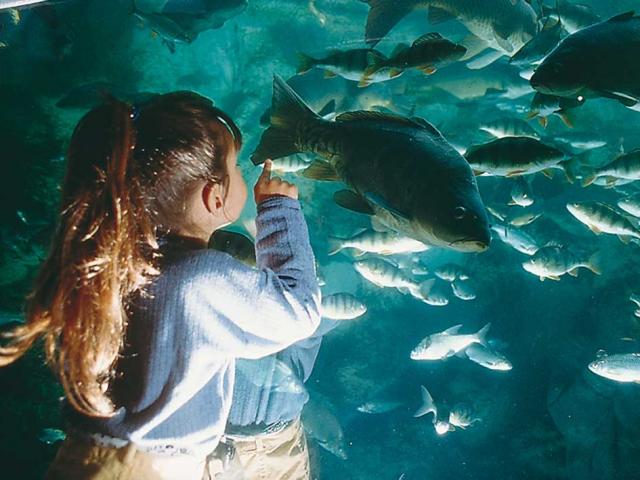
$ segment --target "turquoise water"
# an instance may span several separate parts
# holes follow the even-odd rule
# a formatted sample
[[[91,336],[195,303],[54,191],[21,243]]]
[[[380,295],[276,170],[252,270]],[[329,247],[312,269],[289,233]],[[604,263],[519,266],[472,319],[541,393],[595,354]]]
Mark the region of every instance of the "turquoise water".
[[[365,316],[341,324],[325,338],[315,369],[307,387],[315,404],[343,433],[332,432],[348,458],[339,458],[310,437],[314,477],[325,479],[640,479],[640,384],[614,382],[593,374],[586,366],[602,354],[639,352],[639,324],[629,295],[640,292],[637,274],[640,261],[639,244],[622,242],[614,235],[595,235],[565,209],[568,202],[598,201],[615,206],[618,199],[638,191],[636,183],[582,187],[580,178],[570,184],[558,170],[551,179],[540,173],[525,176],[535,202],[529,207],[507,206],[515,179],[479,176],[476,182],[485,205],[512,218],[525,211],[543,215],[530,224],[516,228],[533,236],[539,244],[561,244],[582,259],[601,252],[601,276],[580,268],[580,274],[542,282],[521,267],[528,257],[495,238],[485,253],[462,253],[438,247],[413,256],[394,257],[404,265],[418,260],[431,272],[451,262],[468,272],[476,298],[467,302],[455,297],[446,283],[447,306],[432,306],[392,288],[380,288],[361,277],[353,267],[354,257],[348,251],[329,256],[328,236],[346,236],[371,225],[368,217],[338,207],[331,196],[345,186],[340,182],[319,182],[291,172],[283,176],[298,185],[326,295],[349,291],[368,307]],[[192,41],[170,41],[165,30],[134,13],[131,1],[69,1],[0,15],[0,139],[3,167],[0,183],[0,296],[1,324],[19,317],[22,301],[48,245],[58,206],[58,185],[64,172],[64,152],[74,125],[105,90],[136,102],[142,92],[160,93],[189,88],[209,97],[238,122],[246,138],[239,162],[250,186],[260,171],[249,160],[267,124],[259,121],[271,104],[273,74],[285,78],[316,112],[334,99],[336,112],[364,109],[424,118],[438,128],[450,143],[460,150],[492,140],[479,126],[502,117],[527,121],[544,141],[556,145],[571,159],[581,156],[581,169],[588,171],[640,146],[640,114],[609,98],[591,98],[570,112],[570,127],[557,115],[550,115],[545,129],[537,118],[527,119],[535,91],[519,73],[532,65],[510,66],[507,55],[479,70],[468,69],[466,58],[440,67],[431,76],[414,69],[392,79],[365,87],[343,77],[326,78],[321,68],[298,76],[299,53],[321,58],[331,50],[362,48],[369,5],[357,0],[253,1],[215,29],[191,24]],[[35,352],[0,373],[0,478],[39,478],[60,444],[42,430],[62,428],[56,405],[61,392]],[[410,352],[426,336],[461,323],[464,334],[474,332],[490,321],[492,345],[510,360],[513,370],[496,372],[459,357],[433,362],[411,360]],[[398,43],[411,43],[423,33],[434,32],[462,44],[469,32],[457,19],[429,25],[423,8],[414,10],[375,47],[388,56]],[[420,402],[420,385],[429,389],[442,418],[460,402],[480,421],[438,436],[430,416],[412,417]],[[638,0],[583,1],[600,20],[640,7]],[[395,404],[391,411],[375,414],[358,411],[362,403],[382,400]],[[146,12],[159,11],[164,2],[140,1],[134,7]],[[256,210],[249,200],[241,219],[251,219]],[[492,224],[503,223],[490,214]]]

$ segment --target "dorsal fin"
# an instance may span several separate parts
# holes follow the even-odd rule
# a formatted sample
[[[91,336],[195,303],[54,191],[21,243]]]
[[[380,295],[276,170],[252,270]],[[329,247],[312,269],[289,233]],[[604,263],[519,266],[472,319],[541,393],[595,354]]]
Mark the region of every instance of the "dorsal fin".
[[[451,335],[455,335],[458,333],[462,326],[462,324],[458,324],[449,328],[442,332],[444,334]]]
[[[441,135],[439,131],[425,120],[418,117],[409,118],[399,115],[391,113],[386,113],[374,111],[360,111],[345,112],[337,116],[335,120],[338,122],[353,121],[394,122],[400,124],[406,125],[428,130],[437,135]]]
[[[443,38],[439,33],[435,32],[432,32],[425,34],[416,39],[412,44],[412,46],[417,46],[421,44],[440,40],[443,40]]]
[[[609,21],[607,22],[625,21],[630,19],[634,17],[636,12],[632,10],[615,16],[606,21]]]

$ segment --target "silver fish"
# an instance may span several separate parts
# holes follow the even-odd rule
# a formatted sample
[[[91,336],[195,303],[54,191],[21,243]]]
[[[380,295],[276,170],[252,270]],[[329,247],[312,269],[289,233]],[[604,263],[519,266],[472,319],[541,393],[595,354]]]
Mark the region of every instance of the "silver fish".
[[[630,353],[626,354],[603,355],[596,360],[589,364],[589,370],[596,374],[605,378],[619,382],[629,382],[640,383],[640,353]]]
[[[359,255],[369,252],[384,255],[426,251],[429,247],[421,242],[392,231],[379,232],[375,230],[365,229],[360,231],[348,238],[329,237],[329,255],[333,255],[344,249],[349,248],[356,249]]]
[[[440,360],[454,355],[474,343],[486,344],[486,335],[491,325],[489,322],[477,332],[473,334],[460,334],[458,333],[462,325],[456,325],[442,332],[430,335],[424,338],[411,352],[410,358],[414,360]]]
[[[505,225],[493,224],[490,229],[494,231],[503,242],[508,244],[516,250],[527,255],[534,255],[540,247],[538,245],[535,239],[522,230]]]
[[[640,238],[640,230],[631,220],[608,205],[600,202],[578,202],[567,204],[566,208],[574,217],[584,224],[593,232],[598,235],[602,233],[617,235],[624,243],[628,243],[630,238]]]
[[[567,273],[573,276],[577,276],[579,267],[586,268],[597,274],[601,274],[600,261],[600,254],[597,252],[588,259],[583,259],[577,256],[564,247],[552,246],[546,246],[541,248],[528,260],[522,264],[524,269],[528,272],[539,277],[542,282],[546,279],[559,280],[561,276]]]
[[[475,363],[491,370],[504,371],[508,371],[513,368],[511,362],[505,357],[491,348],[480,344],[473,344],[464,350],[464,352],[469,359]]]
[[[354,296],[348,293],[338,293],[322,297],[321,308],[322,316],[328,318],[336,320],[349,320],[357,318],[365,314],[367,310],[366,306]]]

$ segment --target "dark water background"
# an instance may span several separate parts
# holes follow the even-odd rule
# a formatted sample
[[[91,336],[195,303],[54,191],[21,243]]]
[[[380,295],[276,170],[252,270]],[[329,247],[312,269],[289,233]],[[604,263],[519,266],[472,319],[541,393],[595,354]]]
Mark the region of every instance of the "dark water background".
[[[613,383],[594,376],[585,368],[600,349],[618,353],[636,351],[639,331],[628,294],[639,291],[640,247],[606,236],[596,237],[563,209],[569,200],[599,199],[612,202],[621,195],[613,190],[569,184],[558,175],[552,180],[536,174],[532,187],[545,216],[527,229],[548,239],[560,238],[578,251],[605,251],[604,275],[587,273],[542,283],[520,267],[526,258],[495,239],[489,251],[478,255],[433,250],[422,255],[429,266],[455,261],[471,272],[478,299],[467,303],[453,298],[447,307],[432,307],[392,290],[381,290],[356,275],[346,255],[327,256],[327,235],[349,233],[367,224],[366,218],[341,210],[330,198],[341,186],[288,176],[297,183],[320,268],[327,281],[322,293],[352,292],[369,306],[365,317],[342,325],[326,337],[308,389],[328,406],[342,425],[349,459],[342,460],[311,443],[316,476],[326,479],[425,479],[580,479],[640,479],[640,386]],[[37,266],[45,254],[55,218],[65,149],[74,125],[89,107],[61,108],[55,105],[75,86],[106,81],[119,92],[164,92],[188,88],[208,96],[238,121],[247,139],[240,160],[249,185],[259,174],[248,159],[262,131],[258,120],[270,103],[273,72],[287,78],[296,73],[297,51],[320,56],[329,48],[361,48],[368,7],[357,0],[316,1],[315,7],[327,17],[324,26],[304,1],[250,1],[246,10],[219,29],[204,32],[191,44],[178,44],[174,54],[132,14],[129,1],[64,1],[45,13],[24,10],[17,26],[7,14],[0,13],[0,40],[8,45],[0,50],[0,241],[0,306],[4,319],[19,311]],[[0,479],[40,478],[58,445],[47,445],[37,438],[43,428],[61,428],[57,405],[61,393],[36,350],[17,363],[0,371]],[[491,321],[491,338],[499,339],[515,368],[507,373],[491,371],[455,357],[443,362],[422,363],[409,360],[409,352],[424,336],[461,322],[469,333]],[[591,100],[576,113],[574,131],[629,150],[640,147],[640,115],[608,100]],[[450,141],[467,146],[485,140],[477,129],[479,122],[502,116],[493,103],[481,100],[460,103],[424,101],[415,113],[438,126]],[[413,99],[393,95],[393,84],[413,80],[412,74],[358,91],[341,78],[325,79],[316,71],[301,77],[304,97],[340,96],[346,105],[350,95],[376,95],[389,99],[388,108],[401,111]],[[411,417],[419,402],[419,385],[427,386],[438,404],[469,403],[483,421],[439,438],[428,419]],[[406,18],[379,47],[388,53],[395,42],[408,41],[429,30],[459,39],[466,29],[455,21],[429,28],[419,10]],[[504,179],[479,178],[480,191],[487,205],[504,205],[511,185]],[[406,406],[387,414],[365,415],[355,407],[383,395],[402,400]],[[602,19],[640,6],[639,1],[586,1]],[[443,69],[424,82],[470,74],[461,64]],[[569,129],[553,116],[546,134],[565,135]],[[524,108],[530,104],[532,93],[511,102]],[[496,64],[494,76],[506,73],[504,62]],[[253,207],[249,201],[244,215],[251,216]]]

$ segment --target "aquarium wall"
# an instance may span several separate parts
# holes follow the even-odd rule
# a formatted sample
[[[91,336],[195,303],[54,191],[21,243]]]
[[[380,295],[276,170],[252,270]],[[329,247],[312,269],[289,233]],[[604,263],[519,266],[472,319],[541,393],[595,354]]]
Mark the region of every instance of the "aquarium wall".
[[[299,388],[309,395],[302,417],[311,456],[312,479],[629,480],[640,478],[640,177],[640,16],[639,0],[436,0],[110,0],[56,0],[18,6],[0,0],[0,327],[7,329],[24,321],[24,303],[55,232],[69,140],[79,118],[112,95],[136,107],[162,93],[189,89],[209,98],[238,123],[245,140],[237,162],[250,188],[256,181],[266,158],[274,159],[274,173],[297,185],[313,248],[323,300],[323,317],[336,323],[324,337],[312,374]],[[63,393],[38,347],[0,372],[0,479],[41,479],[66,434],[59,404]],[[224,230],[241,237],[211,244],[246,261],[253,253],[255,203],[249,199],[239,221]],[[285,129],[287,142],[272,142],[264,132],[273,127]]]

